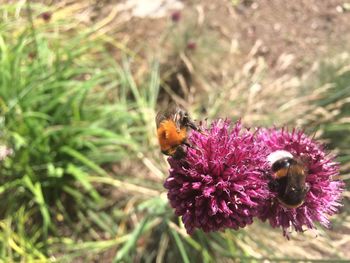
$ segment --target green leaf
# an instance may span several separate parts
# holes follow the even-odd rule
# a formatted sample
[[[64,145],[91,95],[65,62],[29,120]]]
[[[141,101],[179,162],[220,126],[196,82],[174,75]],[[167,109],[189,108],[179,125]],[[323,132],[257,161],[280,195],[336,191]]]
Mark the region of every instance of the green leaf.
[[[83,171],[78,167],[72,164],[69,164],[66,171],[67,173],[72,175],[84,188],[91,196],[97,202],[101,202],[101,197],[88,180],[89,174],[88,174]]]
[[[173,229],[170,229],[171,233],[173,236],[175,240],[177,246],[181,255],[182,259],[184,263],[190,263],[190,261],[188,255],[186,251],[183,243],[177,232]]]
[[[65,153],[74,158],[81,163],[85,165],[91,169],[98,174],[102,176],[108,176],[108,174],[100,167],[86,157],[82,154],[74,149],[68,146],[64,146],[59,150],[64,153]]]
[[[113,261],[113,263],[123,262],[122,260],[128,255],[131,250],[135,249],[136,243],[138,239],[144,230],[148,221],[148,218],[146,217],[139,223],[131,234],[129,238],[117,253]]]
[[[49,211],[46,205],[41,186],[39,182],[33,183],[29,176],[25,175],[23,178],[23,181],[27,188],[31,191],[34,196],[34,199],[38,205],[41,212],[41,214],[43,218],[43,224],[44,236],[47,237],[48,231],[49,226],[51,222],[50,215]]]

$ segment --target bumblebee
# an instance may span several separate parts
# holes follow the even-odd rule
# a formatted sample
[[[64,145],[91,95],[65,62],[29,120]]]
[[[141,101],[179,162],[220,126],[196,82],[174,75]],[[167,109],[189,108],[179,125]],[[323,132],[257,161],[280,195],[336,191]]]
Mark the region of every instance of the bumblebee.
[[[273,191],[276,191],[278,200],[282,205],[288,208],[297,208],[303,204],[307,193],[309,191],[309,187],[306,182],[307,173],[307,169],[302,161],[296,158],[290,153],[286,151],[277,151],[269,155],[268,159],[271,165],[271,169],[274,175],[274,177],[270,185]]]
[[[158,138],[160,146],[162,153],[166,155],[171,156],[176,159],[180,159],[186,156],[186,152],[183,146],[192,147],[187,140],[188,130],[191,129],[198,131],[200,130],[195,123],[191,119],[186,111],[177,106],[171,106],[168,110],[159,112],[156,117],[157,133]]]

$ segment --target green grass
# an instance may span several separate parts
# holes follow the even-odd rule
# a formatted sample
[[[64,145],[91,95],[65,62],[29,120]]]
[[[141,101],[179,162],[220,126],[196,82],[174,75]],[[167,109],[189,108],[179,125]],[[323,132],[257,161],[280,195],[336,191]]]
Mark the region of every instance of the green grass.
[[[344,164],[344,172],[350,172],[350,166],[348,164],[350,160],[350,135],[349,137],[350,129],[350,70],[349,68],[350,58],[348,54],[337,55],[332,61],[326,61],[321,64],[318,77],[320,86],[328,85],[330,87],[316,103],[318,107],[324,108],[328,114],[324,121],[320,125],[320,127],[323,131],[323,137],[328,140],[330,147],[339,149],[339,155],[338,159]]]
[[[192,236],[188,236],[179,218],[175,217],[167,199],[163,183],[167,173],[167,164],[158,149],[154,120],[160,85],[164,80],[159,78],[160,66],[156,62],[149,65],[145,78],[136,78],[131,60],[125,47],[119,50],[124,58],[119,65],[105,49],[105,40],[111,41],[109,36],[96,36],[97,28],[90,28],[74,21],[73,14],[77,10],[68,6],[57,9],[34,3],[30,13],[24,4],[1,5],[0,48],[0,144],[4,144],[13,149],[13,153],[0,164],[0,262],[73,262],[77,260],[107,262],[215,262],[219,261],[258,262],[262,259],[281,261],[290,259],[319,258],[313,251],[321,251],[325,246],[333,250],[326,255],[339,261],[342,257],[327,234],[304,247],[300,246],[300,242],[307,242],[310,236],[298,237],[287,243],[279,231],[273,231],[268,225],[257,222],[245,230],[208,234],[198,231]],[[264,80],[263,66],[257,60],[258,69],[252,76],[238,73],[219,93],[209,92],[204,104],[210,118],[217,116],[220,111],[230,109],[228,114],[233,118],[243,117],[247,123],[268,124],[291,115],[283,103],[275,106],[281,108],[280,119],[261,110],[260,102],[267,105],[272,101],[280,103],[273,95],[281,83],[288,87],[287,82],[274,81],[269,89],[260,94],[254,85]],[[347,77],[343,80],[344,74],[334,81],[344,88],[327,90],[328,95],[317,101],[323,108],[333,104],[345,97]],[[337,144],[337,134],[331,134],[333,122],[323,122],[326,137],[346,156],[347,150],[342,143]],[[43,22],[38,15],[45,10],[53,10],[53,19],[48,23]],[[338,121],[347,116],[347,104],[342,105]],[[342,223],[350,221],[344,213]],[[279,242],[285,242],[284,248],[278,246]],[[244,92],[247,86],[252,87],[249,92]],[[319,82],[325,83],[334,80],[327,79]],[[200,105],[195,104],[193,108],[200,109]]]
[[[11,261],[39,259],[50,254],[48,236],[59,234],[60,230],[57,226],[59,219],[63,217],[65,226],[78,235],[93,223],[98,224],[106,229],[105,223],[101,217],[106,216],[105,220],[113,223],[107,214],[97,215],[96,210],[105,207],[104,197],[99,193],[98,186],[91,182],[90,176],[110,177],[102,167],[122,160],[136,158],[136,153],[140,151],[145,143],[144,136],[149,130],[149,111],[151,116],[157,94],[157,68],[154,68],[149,85],[156,90],[145,89],[144,93],[139,92],[128,69],[121,69],[104,53],[102,42],[89,40],[89,31],[69,33],[64,37],[49,33],[55,28],[59,27],[60,21],[55,24],[39,26],[28,23],[26,6],[22,6],[24,19],[15,26],[13,20],[2,21],[3,26],[0,32],[0,55],[1,141],[15,152],[4,161],[0,168],[1,180],[1,222],[8,233],[3,233],[0,249],[1,258]],[[12,14],[12,6],[2,10],[5,14]],[[86,220],[85,226],[75,225],[79,219]]]

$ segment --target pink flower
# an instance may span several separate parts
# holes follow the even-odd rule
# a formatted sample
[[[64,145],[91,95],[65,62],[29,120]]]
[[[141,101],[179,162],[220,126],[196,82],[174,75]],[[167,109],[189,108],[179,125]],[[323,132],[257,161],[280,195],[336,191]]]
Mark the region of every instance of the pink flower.
[[[295,158],[305,160],[306,172],[306,184],[308,189],[303,204],[296,208],[286,208],[277,198],[277,192],[272,191],[271,196],[265,203],[260,212],[259,217],[264,221],[268,219],[272,227],[282,227],[284,235],[288,237],[287,228],[293,228],[299,232],[304,231],[303,226],[309,229],[315,229],[315,222],[319,222],[323,226],[329,226],[329,222],[328,217],[336,213],[340,205],[341,194],[343,190],[343,182],[335,179],[339,174],[339,166],[334,160],[334,156],[326,154],[322,146],[307,136],[301,131],[294,130],[290,132],[285,129],[264,129],[259,131],[258,135],[258,139],[264,142],[267,147],[267,151],[266,156],[281,150],[286,152]],[[273,178],[271,167],[268,171],[270,179]]]
[[[52,13],[48,11],[47,12],[43,12],[41,15],[41,17],[45,22],[49,22],[50,21],[52,17]]]
[[[171,167],[169,176],[164,185],[168,192],[168,196],[171,205],[175,210],[176,216],[181,216],[187,231],[190,235],[198,227],[206,232],[215,231],[226,228],[238,229],[252,223],[258,209],[269,195],[268,186],[268,181],[264,178],[261,170],[267,163],[264,157],[265,151],[261,143],[256,142],[254,134],[242,128],[240,122],[231,126],[229,121],[218,120],[209,127],[202,127],[203,133],[193,131],[189,137],[189,141],[194,148],[187,148],[187,156],[179,161],[169,157],[168,161]]]
[[[187,45],[187,49],[191,50],[195,50],[197,46],[196,42],[192,40],[191,40],[189,41],[188,41]]]
[[[172,12],[171,15],[171,20],[175,23],[179,22],[181,18],[181,12],[180,10],[176,10]]]

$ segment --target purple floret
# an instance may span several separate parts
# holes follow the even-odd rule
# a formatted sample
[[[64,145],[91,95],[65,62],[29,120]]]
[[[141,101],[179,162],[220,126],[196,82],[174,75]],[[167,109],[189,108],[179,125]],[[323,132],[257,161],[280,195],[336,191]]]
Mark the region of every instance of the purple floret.
[[[262,171],[267,169],[264,146],[255,139],[255,134],[242,128],[241,123],[237,122],[233,125],[228,121],[218,120],[209,127],[202,127],[203,133],[193,131],[189,137],[189,142],[193,147],[187,149],[187,156],[180,160],[169,158],[168,160],[171,167],[169,176],[164,185],[168,192],[168,196],[171,205],[175,210],[176,216],[181,216],[188,233],[192,234],[196,227],[207,232],[220,230],[226,228],[237,229],[253,223],[253,217],[257,215],[259,208],[269,196],[268,183]]]

